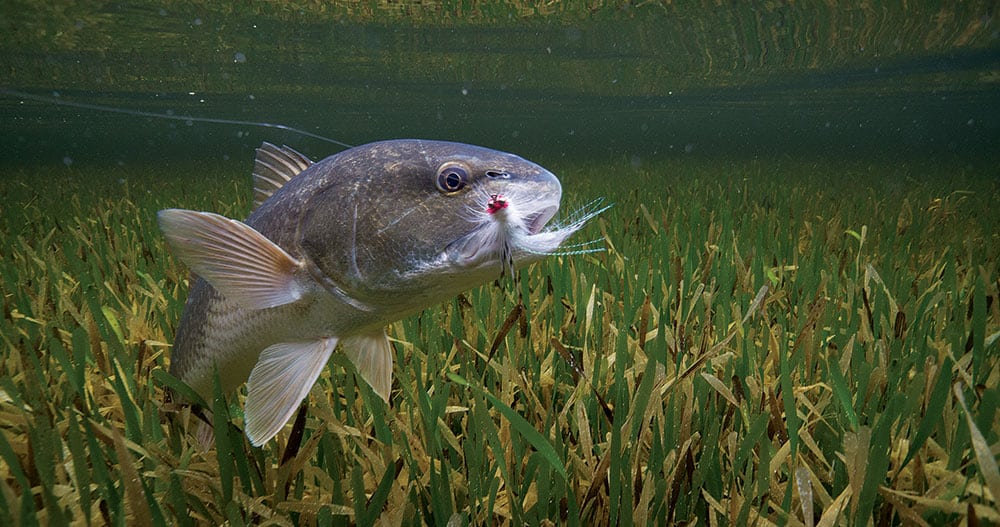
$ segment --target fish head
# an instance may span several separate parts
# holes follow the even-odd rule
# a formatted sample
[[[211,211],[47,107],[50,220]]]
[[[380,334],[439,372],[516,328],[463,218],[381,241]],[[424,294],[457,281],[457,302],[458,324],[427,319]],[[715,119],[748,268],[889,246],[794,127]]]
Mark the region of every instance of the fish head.
[[[333,157],[330,177],[307,202],[299,230],[301,251],[311,260],[327,285],[366,305],[390,305],[401,310],[419,308],[498,277],[506,271],[541,258],[558,247],[579,226],[572,225],[556,229],[546,227],[559,208],[562,191],[558,178],[547,169],[513,154],[459,143],[413,140],[384,141],[359,147]]]

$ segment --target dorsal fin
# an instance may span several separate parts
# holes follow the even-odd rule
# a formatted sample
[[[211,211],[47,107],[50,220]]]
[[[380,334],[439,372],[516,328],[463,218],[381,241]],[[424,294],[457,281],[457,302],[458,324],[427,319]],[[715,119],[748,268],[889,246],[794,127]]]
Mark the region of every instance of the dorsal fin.
[[[254,209],[295,176],[314,163],[304,155],[287,146],[279,147],[264,141],[256,151],[255,164],[253,172],[254,186]]]

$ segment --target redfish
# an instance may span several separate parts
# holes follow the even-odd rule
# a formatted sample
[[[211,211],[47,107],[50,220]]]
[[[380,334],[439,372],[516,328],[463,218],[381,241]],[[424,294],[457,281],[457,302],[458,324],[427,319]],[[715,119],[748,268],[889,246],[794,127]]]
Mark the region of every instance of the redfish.
[[[560,250],[563,241],[604,209],[589,206],[562,223],[548,225],[560,206],[561,183],[550,171],[515,155],[459,143],[418,140],[392,140],[351,148],[315,163],[292,149],[266,144],[258,149],[254,171],[256,208],[244,223],[208,212],[168,209],[158,213],[159,224],[173,252],[196,273],[176,334],[169,371],[208,399],[217,370],[223,390],[230,392],[246,382],[245,431],[252,444],[260,446],[278,433],[307,395],[336,348],[347,355],[361,377],[387,402],[391,396],[393,353],[385,331],[386,325]]]

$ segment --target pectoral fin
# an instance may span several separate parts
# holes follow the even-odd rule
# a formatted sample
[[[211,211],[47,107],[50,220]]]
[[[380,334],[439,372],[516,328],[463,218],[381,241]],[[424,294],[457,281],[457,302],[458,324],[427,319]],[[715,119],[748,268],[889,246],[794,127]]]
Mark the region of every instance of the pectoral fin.
[[[384,401],[388,402],[392,379],[392,349],[384,330],[378,330],[374,332],[345,338],[341,341],[342,349],[354,365],[361,376]]]
[[[158,213],[159,224],[174,253],[227,298],[249,309],[262,309],[290,303],[302,298],[303,292],[294,275],[300,263],[278,246],[246,224],[217,214],[177,209],[166,209]]]
[[[275,436],[291,417],[310,390],[325,366],[338,341],[332,337],[309,342],[279,343],[266,348],[262,353],[247,382],[247,397],[245,403],[245,431],[253,446],[260,446]]]

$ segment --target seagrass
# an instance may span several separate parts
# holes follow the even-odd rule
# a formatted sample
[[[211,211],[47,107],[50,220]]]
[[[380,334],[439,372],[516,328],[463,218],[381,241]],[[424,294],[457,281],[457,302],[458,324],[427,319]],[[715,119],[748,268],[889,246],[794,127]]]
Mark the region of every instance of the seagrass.
[[[4,525],[124,523],[131,525],[257,524],[278,525],[560,524],[857,525],[896,523],[927,525],[999,522],[997,464],[1000,405],[997,182],[994,168],[930,163],[903,167],[787,160],[740,163],[680,159],[632,169],[627,161],[549,165],[563,180],[566,211],[599,195],[615,205],[578,236],[604,242],[605,252],[553,257],[520,271],[520,280],[480,287],[390,327],[396,362],[391,404],[385,407],[343,356],[336,355],[311,393],[304,437],[296,454],[282,463],[290,426],[262,449],[250,447],[242,433],[241,395],[204,402],[214,413],[215,444],[204,451],[195,434],[200,419],[191,408],[165,399],[167,388],[185,389],[166,374],[172,338],[189,283],[187,269],[171,257],[155,224],[155,211],[178,205],[242,218],[250,208],[250,178],[230,167],[33,167],[1,178],[0,251],[4,321],[0,328],[0,521]],[[44,176],[46,190],[26,183]]]

